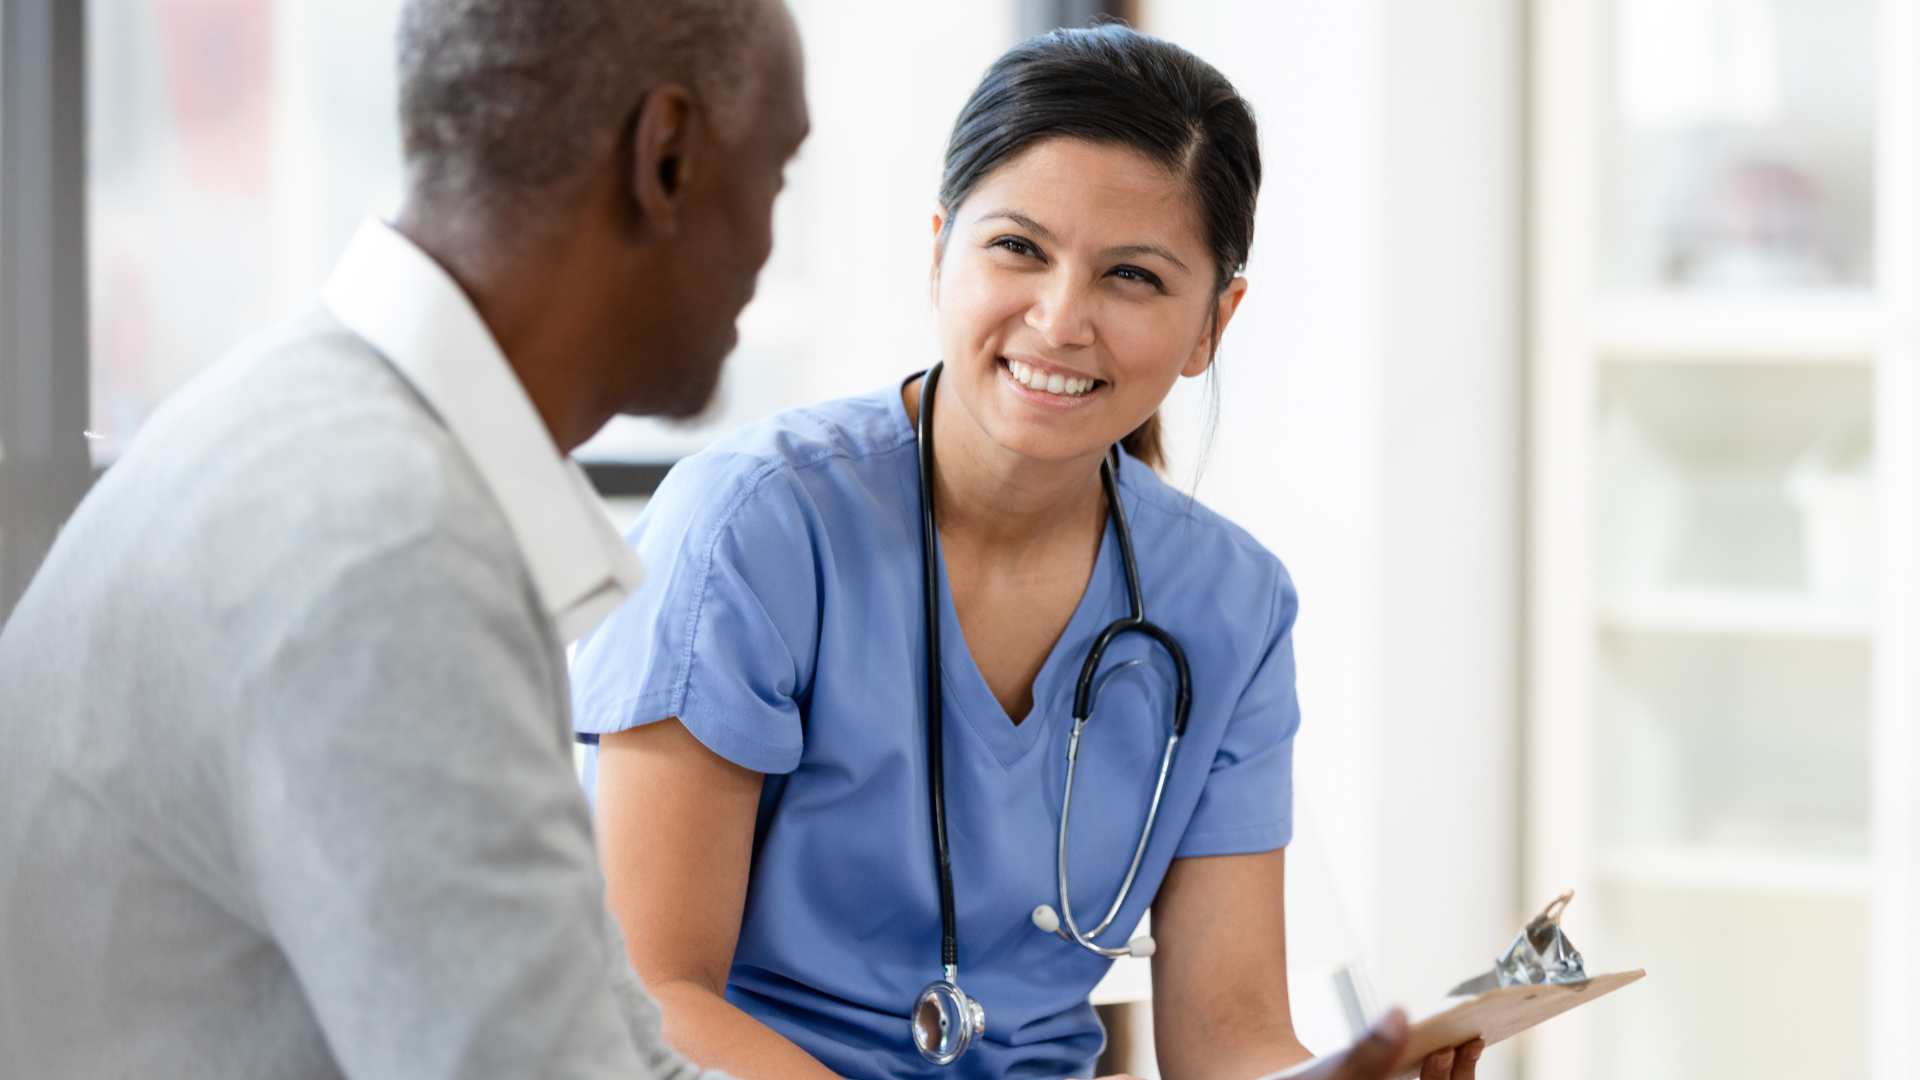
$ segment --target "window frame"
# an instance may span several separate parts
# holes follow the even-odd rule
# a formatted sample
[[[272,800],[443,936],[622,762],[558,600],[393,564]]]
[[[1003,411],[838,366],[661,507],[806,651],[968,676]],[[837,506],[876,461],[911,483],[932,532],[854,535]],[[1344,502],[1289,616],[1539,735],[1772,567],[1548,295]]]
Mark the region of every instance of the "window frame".
[[[87,440],[90,364],[86,262],[86,210],[85,5],[69,0],[0,0],[0,621],[11,613],[63,525],[93,481]]]

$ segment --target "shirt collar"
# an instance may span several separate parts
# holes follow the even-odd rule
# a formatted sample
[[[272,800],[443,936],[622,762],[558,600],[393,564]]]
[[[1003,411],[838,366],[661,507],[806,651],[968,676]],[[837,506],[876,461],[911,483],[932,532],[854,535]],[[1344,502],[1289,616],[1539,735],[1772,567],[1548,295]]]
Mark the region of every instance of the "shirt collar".
[[[322,290],[323,302],[343,324],[367,341],[403,375],[437,415],[472,462],[503,511],[533,578],[540,599],[565,644],[583,636],[616,608],[643,580],[642,564],[616,532],[583,470],[560,452],[498,344],[461,288],[429,255],[387,224],[370,218],[363,223]]]

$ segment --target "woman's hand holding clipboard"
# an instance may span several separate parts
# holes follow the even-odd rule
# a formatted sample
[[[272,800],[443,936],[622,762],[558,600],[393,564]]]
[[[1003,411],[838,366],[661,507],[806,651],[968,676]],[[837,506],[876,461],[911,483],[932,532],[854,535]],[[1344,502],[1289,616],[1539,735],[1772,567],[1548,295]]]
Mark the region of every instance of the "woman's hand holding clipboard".
[[[1559,928],[1559,918],[1572,896],[1571,891],[1558,898],[1520,932],[1492,970],[1455,988],[1441,1007],[1410,1026],[1402,1010],[1395,1009],[1349,1049],[1336,1055],[1314,1059],[1259,1080],[1400,1080],[1418,1075],[1425,1080],[1471,1080],[1480,1050],[1646,976],[1642,970],[1588,977],[1583,960]],[[1465,1071],[1441,1056],[1455,1047]]]
[[[1314,1059],[1261,1080],[1386,1080],[1429,1075],[1419,1069],[1433,1055],[1453,1046],[1478,1056],[1468,1047],[1490,1045],[1644,977],[1644,969],[1595,977],[1578,983],[1512,987],[1490,990],[1455,1003],[1409,1027],[1401,1010],[1394,1010],[1354,1046],[1339,1054]],[[1471,1072],[1463,1077],[1456,1068],[1453,1080],[1470,1080]]]
[[[1478,1059],[1486,1044],[1477,1037],[1457,1046],[1452,1043],[1415,1054],[1412,1030],[1403,1011],[1396,1007],[1350,1048],[1338,1054],[1310,1060],[1261,1080],[1388,1080],[1393,1077],[1412,1076],[1417,1068],[1423,1080],[1473,1080]]]

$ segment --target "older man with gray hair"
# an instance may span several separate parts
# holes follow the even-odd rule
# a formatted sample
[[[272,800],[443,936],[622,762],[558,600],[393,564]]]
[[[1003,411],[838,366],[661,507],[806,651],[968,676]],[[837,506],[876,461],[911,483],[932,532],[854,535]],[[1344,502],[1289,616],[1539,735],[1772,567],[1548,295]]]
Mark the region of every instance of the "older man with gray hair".
[[[25,1078],[692,1077],[698,1070],[661,1042],[659,1013],[636,980],[603,901],[587,810],[573,777],[564,646],[617,606],[643,573],[566,454],[616,413],[693,414],[708,399],[771,241],[771,203],[807,127],[796,31],[778,0],[408,0],[399,37],[408,198],[396,224],[364,224],[311,311],[246,343],[169,401],[73,516],[0,640],[0,1076]]]

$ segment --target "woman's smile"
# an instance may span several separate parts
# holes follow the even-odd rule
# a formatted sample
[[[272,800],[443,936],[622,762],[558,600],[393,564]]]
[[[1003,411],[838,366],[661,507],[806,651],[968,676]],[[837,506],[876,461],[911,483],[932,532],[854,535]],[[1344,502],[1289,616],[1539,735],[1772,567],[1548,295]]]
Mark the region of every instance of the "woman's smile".
[[[1107,385],[1105,381],[1035,358],[1000,356],[997,362],[1005,380],[1017,397],[1048,408],[1069,409],[1083,405]]]

